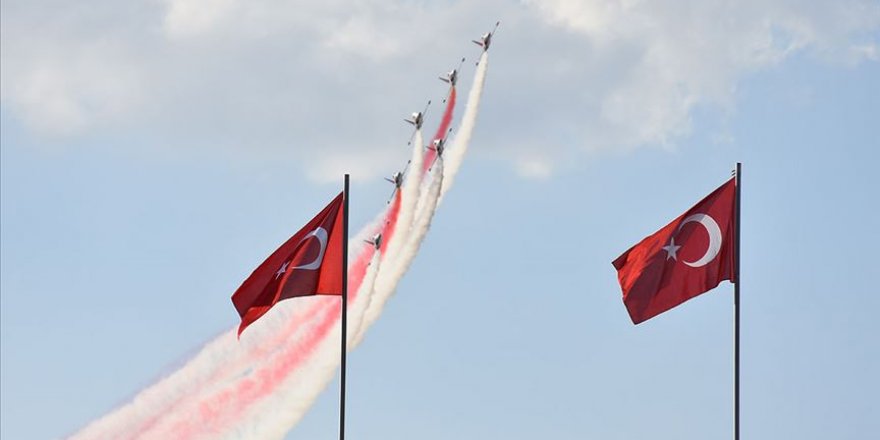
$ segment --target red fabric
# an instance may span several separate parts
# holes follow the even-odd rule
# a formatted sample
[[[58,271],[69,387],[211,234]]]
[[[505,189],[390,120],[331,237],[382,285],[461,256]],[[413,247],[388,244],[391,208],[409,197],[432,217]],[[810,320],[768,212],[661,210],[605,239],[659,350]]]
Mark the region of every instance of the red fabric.
[[[288,240],[284,243],[253,271],[232,296],[232,301],[242,319],[238,332],[239,336],[244,329],[264,314],[280,300],[301,296],[321,295],[342,295],[342,280],[345,272],[342,266],[343,236],[342,214],[343,194],[341,193],[314,218]]]
[[[623,293],[623,301],[634,324],[640,323],[672,308],[717,286],[723,280],[735,281],[735,179],[731,179],[706,197],[689,210],[655,233],[647,237],[625,252],[612,263],[617,270],[619,280]],[[713,244],[717,244],[717,254],[713,250]],[[714,234],[715,240],[709,239]]]

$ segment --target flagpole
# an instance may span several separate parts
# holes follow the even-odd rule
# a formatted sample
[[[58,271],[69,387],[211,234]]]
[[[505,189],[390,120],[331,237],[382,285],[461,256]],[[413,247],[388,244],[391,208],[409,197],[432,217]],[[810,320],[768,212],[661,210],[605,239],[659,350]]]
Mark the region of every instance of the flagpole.
[[[735,280],[734,301],[735,311],[734,324],[735,324],[734,333],[734,440],[740,440],[740,287],[741,283],[740,260],[741,234],[740,236],[741,218],[741,199],[742,181],[741,172],[742,164],[738,161],[736,165],[735,220]]]
[[[349,214],[349,174],[344,174],[343,225],[343,236],[342,259],[343,274],[342,285],[341,312],[341,365],[340,388],[340,416],[339,439],[344,440],[345,399],[346,377],[347,328],[348,270],[348,264]]]

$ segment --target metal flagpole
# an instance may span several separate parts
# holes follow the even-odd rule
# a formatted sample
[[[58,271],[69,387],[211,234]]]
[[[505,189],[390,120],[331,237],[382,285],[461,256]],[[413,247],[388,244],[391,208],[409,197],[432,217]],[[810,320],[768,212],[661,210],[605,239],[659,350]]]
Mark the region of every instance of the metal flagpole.
[[[741,172],[742,164],[738,161],[736,165],[735,220],[735,282],[734,299],[735,313],[734,322],[735,326],[734,331],[734,434],[734,440],[740,440],[740,287],[741,283],[740,260],[740,253],[741,237],[740,233],[741,223],[741,203],[742,181]]]
[[[349,218],[349,174],[344,174],[343,227],[343,239],[342,260],[343,272],[342,287],[341,310],[341,365],[340,388],[340,416],[339,439],[344,440],[345,399],[346,377],[347,326],[348,272],[348,246],[349,228],[348,224]]]

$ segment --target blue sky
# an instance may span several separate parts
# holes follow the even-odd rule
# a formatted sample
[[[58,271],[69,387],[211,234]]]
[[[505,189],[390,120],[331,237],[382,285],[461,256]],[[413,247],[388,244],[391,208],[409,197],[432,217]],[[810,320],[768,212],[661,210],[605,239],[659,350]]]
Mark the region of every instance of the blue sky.
[[[880,353],[874,251],[880,244],[877,222],[880,92],[876,3],[744,4],[734,17],[687,2],[668,2],[670,16],[614,2],[598,23],[582,18],[603,2],[548,2],[542,6],[498,1],[482,5],[410,5],[391,12],[365,2],[369,26],[337,17],[333,3],[303,13],[353,23],[328,34],[293,19],[259,39],[248,34],[248,22],[223,32],[173,13],[178,2],[168,2],[160,37],[136,38],[151,23],[134,12],[98,2],[94,14],[60,8],[48,15],[48,32],[32,41],[24,30],[40,7],[4,2],[0,170],[1,270],[0,435],[5,438],[58,438],[72,433],[184,362],[206,341],[238,323],[229,296],[256,265],[339,190],[341,169],[353,168],[352,224],[356,230],[383,208],[389,188],[379,177],[405,161],[407,128],[398,120],[426,99],[439,100],[445,86],[432,78],[477,50],[468,43],[502,15],[479,120],[469,155],[415,263],[365,342],[349,359],[348,431],[351,438],[668,439],[730,438],[732,422],[732,287],[730,283],[637,327],[629,322],[610,260],[678,215],[725,180],[736,160],[744,163],[742,270],[742,427],[744,438],[861,439],[879,430]],[[335,436],[337,386],[334,381],[288,439]],[[377,27],[396,38],[372,44],[379,54],[358,58],[354,35],[374,35]],[[299,63],[246,54],[253,46],[270,53],[283,47],[308,62]],[[769,34],[771,43],[744,55],[725,52],[728,42],[760,41]],[[112,88],[101,75],[115,67],[134,79]],[[692,48],[672,30],[689,29],[707,48]],[[616,23],[656,16],[656,26],[614,28]],[[778,24],[768,33],[754,32],[746,24],[762,20]],[[119,39],[104,46],[88,31],[94,27]],[[415,48],[395,43],[421,25]],[[43,66],[70,66],[47,84]],[[207,2],[205,9],[223,11],[227,2]],[[469,83],[474,67],[467,61],[462,82]],[[133,99],[126,87],[144,86]],[[706,68],[686,68],[702,59]]]

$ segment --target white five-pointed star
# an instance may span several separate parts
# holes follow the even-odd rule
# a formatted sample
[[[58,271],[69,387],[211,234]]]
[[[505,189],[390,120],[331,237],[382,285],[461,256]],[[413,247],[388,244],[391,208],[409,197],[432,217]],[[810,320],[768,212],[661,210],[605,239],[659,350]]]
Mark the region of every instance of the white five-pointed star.
[[[671,240],[669,245],[663,247],[662,249],[667,252],[667,260],[671,258],[677,261],[677,251],[681,246],[676,245],[674,241],[674,236]]]
[[[283,276],[286,271],[290,261],[287,261],[282,265],[276,273],[275,275],[275,279],[277,279],[282,276]]]

